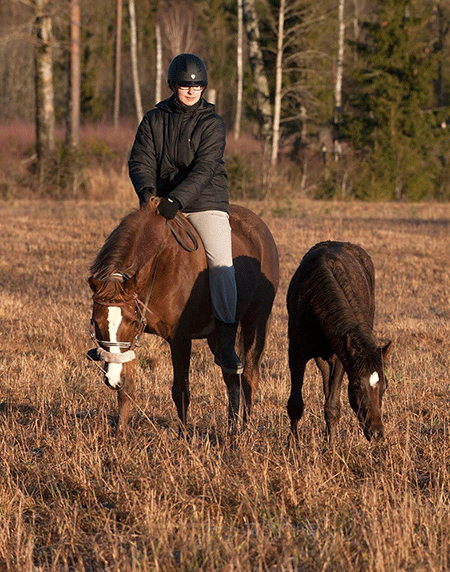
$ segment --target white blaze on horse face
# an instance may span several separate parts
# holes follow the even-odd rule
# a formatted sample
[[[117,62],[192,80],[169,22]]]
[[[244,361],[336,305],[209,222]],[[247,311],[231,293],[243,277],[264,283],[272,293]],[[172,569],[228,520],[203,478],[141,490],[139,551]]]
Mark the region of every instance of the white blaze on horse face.
[[[109,340],[112,342],[117,342],[117,334],[122,318],[121,307],[108,307],[108,320]],[[120,376],[122,369],[122,364],[117,364],[109,363],[107,366],[106,377],[111,387],[115,388],[120,385]],[[110,347],[110,353],[121,353],[119,347]]]
[[[372,373],[369,379],[369,384],[370,382],[371,387],[375,388],[377,385],[379,381],[379,376],[377,372],[373,372],[375,373]]]

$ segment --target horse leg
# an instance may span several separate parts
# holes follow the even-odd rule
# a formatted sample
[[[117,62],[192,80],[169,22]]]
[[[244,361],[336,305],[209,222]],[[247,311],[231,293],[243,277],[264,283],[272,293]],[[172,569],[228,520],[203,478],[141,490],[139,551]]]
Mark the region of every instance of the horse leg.
[[[301,356],[300,344],[296,343],[291,340],[289,346],[288,357],[289,355],[289,365],[291,377],[291,389],[290,396],[288,400],[287,409],[291,422],[291,431],[295,438],[298,438],[297,428],[298,426],[298,422],[302,416],[304,408],[304,404],[302,396],[302,389],[305,370],[307,361]]]
[[[223,372],[223,377],[227,387],[228,399],[228,431],[231,436],[236,435],[238,429],[238,425],[240,401],[240,393],[241,389],[240,382],[240,378],[239,374],[232,374]]]
[[[135,379],[136,359],[131,362],[123,364],[123,377],[122,375],[123,382],[118,392],[118,407],[119,417],[118,421],[117,434],[123,436],[127,433],[128,423],[132,402],[134,401],[135,387]]]
[[[228,433],[231,435],[236,435],[238,427],[238,423],[240,402],[240,394],[241,390],[240,379],[240,374],[235,374],[227,373],[222,370],[222,375],[227,388],[228,400]],[[207,340],[210,350],[214,354],[217,341],[216,338],[216,331],[210,336],[208,336]]]
[[[185,430],[187,419],[187,412],[190,400],[189,387],[189,372],[191,349],[191,338],[177,338],[170,344],[173,369],[173,376],[172,397],[177,409],[179,419],[183,430]]]
[[[269,316],[261,314],[261,310],[259,309],[259,318],[255,317],[258,313],[250,316],[247,314],[242,321],[241,326],[241,333],[244,357],[244,369],[241,380],[244,397],[243,423],[246,424],[250,416],[254,398],[259,385],[260,377],[260,361],[262,353],[264,349],[267,327],[268,327]]]
[[[345,372],[342,364],[336,356],[332,356],[328,361],[317,357],[316,362],[322,374],[325,399],[324,412],[328,435],[328,439],[331,445],[335,442],[337,427],[340,418],[341,410],[341,401],[340,396],[343,377]]]

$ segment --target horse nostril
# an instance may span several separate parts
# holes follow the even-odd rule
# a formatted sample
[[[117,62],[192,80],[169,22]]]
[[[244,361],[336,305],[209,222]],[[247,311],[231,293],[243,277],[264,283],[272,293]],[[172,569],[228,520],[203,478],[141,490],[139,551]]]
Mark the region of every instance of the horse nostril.
[[[384,427],[380,424],[374,424],[376,425],[369,426],[365,432],[365,434],[368,440],[381,441],[384,437]]]
[[[107,386],[107,387],[111,389],[116,390],[120,389],[122,384],[122,380],[120,378],[120,380],[113,383],[112,384],[107,375],[105,375],[104,378],[104,382]]]
[[[383,428],[382,428],[373,432],[373,438],[375,441],[379,441],[383,439],[384,437],[384,432]]]

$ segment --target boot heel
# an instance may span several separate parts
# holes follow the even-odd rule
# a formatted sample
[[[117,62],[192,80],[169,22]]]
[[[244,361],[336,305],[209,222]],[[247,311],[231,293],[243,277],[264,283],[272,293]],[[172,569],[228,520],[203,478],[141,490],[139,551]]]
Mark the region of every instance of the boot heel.
[[[225,373],[240,374],[243,372],[244,367],[237,355],[234,348],[238,324],[237,323],[225,323],[218,320],[215,321],[217,336],[217,340],[214,355],[215,353],[215,363],[220,366]]]

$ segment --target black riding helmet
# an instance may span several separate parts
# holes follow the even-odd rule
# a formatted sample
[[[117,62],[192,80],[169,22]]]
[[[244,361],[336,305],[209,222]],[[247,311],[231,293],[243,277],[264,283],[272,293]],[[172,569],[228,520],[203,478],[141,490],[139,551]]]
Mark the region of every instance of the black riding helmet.
[[[168,69],[168,82],[169,86],[173,86],[173,84],[177,84],[181,86],[206,86],[208,82],[207,72],[205,64],[198,56],[190,53],[183,53],[176,56],[171,62]]]

